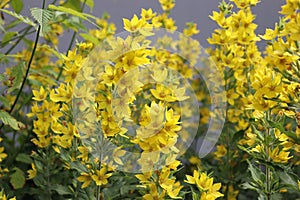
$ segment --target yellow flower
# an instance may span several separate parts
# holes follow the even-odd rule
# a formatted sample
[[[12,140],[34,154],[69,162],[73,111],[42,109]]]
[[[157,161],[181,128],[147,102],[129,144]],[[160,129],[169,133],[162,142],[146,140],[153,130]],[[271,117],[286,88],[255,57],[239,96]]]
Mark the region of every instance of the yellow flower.
[[[255,6],[258,2],[259,4],[260,0],[230,0],[235,3],[238,8],[243,9],[250,6]]]
[[[223,145],[217,145],[217,151],[213,154],[218,158],[220,158],[226,155],[227,154],[227,150],[225,146]]]
[[[171,186],[172,187],[167,188],[167,193],[170,197],[174,199],[178,198],[178,195],[180,191],[183,187],[184,186],[181,186],[179,181],[177,182]]]
[[[180,117],[180,115],[174,115],[173,109],[168,109],[170,110],[166,111],[166,123],[165,123],[163,131],[164,131],[171,137],[172,137],[176,136],[176,132],[180,131],[181,130],[181,126],[179,126],[180,122],[179,123]]]
[[[217,13],[219,12],[213,11],[213,15],[212,16],[208,16],[213,20],[222,28],[226,28],[230,25],[232,18],[232,16],[230,16],[226,18],[225,17],[225,13],[223,12]]]
[[[124,156],[126,152],[127,151],[125,151],[121,149],[123,147],[118,147],[113,150],[113,155],[112,155],[115,162],[120,165],[124,165],[123,162],[120,157]]]
[[[40,148],[43,148],[47,147],[50,143],[50,137],[39,137],[38,139],[34,138],[30,140],[34,143],[34,144]]]
[[[143,152],[142,151],[141,156],[138,160],[139,165],[141,166],[141,170],[143,173],[152,171],[155,165],[159,160],[160,156],[160,152],[156,151],[152,151],[154,152]]]
[[[239,192],[238,190],[234,190],[234,189],[233,185],[229,185],[228,192],[228,200],[236,200]]]
[[[261,35],[260,37],[265,40],[272,40],[276,38],[278,34],[278,30],[277,29],[275,30],[269,29],[267,28],[264,35]]]
[[[2,194],[2,190],[0,193],[0,200],[7,200],[7,198],[6,194]],[[14,198],[9,198],[9,200],[16,200],[16,197],[12,197]]]
[[[164,199],[165,195],[165,190],[163,190],[160,194],[158,193],[156,185],[153,183],[148,187],[150,187],[150,191],[149,194],[144,195],[143,198],[145,200],[164,200],[165,198]]]
[[[79,181],[84,183],[82,184],[81,188],[85,188],[89,186],[90,185],[92,181],[92,177],[91,174],[85,173],[84,172],[76,179]]]
[[[35,97],[31,98],[37,101],[41,101],[45,100],[48,94],[48,91],[46,90],[41,86],[39,91],[35,90],[32,91],[34,96]]]
[[[186,23],[187,28],[185,29],[184,30],[184,35],[188,36],[188,37],[198,34],[200,32],[197,28],[197,24],[195,23]]]
[[[226,95],[228,102],[230,105],[234,105],[235,103],[234,104],[235,99],[236,99],[240,96],[233,90],[235,89],[231,89],[227,91],[227,95]]]
[[[157,99],[168,102],[174,102],[176,101],[176,97],[173,96],[173,94],[172,90],[168,88],[161,84],[156,84],[156,89],[152,89],[150,90],[153,96]]]
[[[194,165],[198,165],[196,166],[200,167],[201,161],[198,157],[194,156],[191,156],[189,160],[190,163]]]
[[[174,0],[159,0],[159,1],[161,5],[163,10],[166,11],[170,11],[175,5]]]
[[[2,0],[0,4],[0,9],[5,8],[7,8],[9,5],[8,4],[10,0]]]
[[[198,174],[200,173],[196,170],[194,170],[193,175],[194,176],[186,175],[187,180],[184,181],[190,184],[196,184],[197,187],[202,194],[201,197],[201,199],[211,199],[213,200],[219,197],[225,196],[219,192],[218,191],[221,187],[221,183],[217,183],[213,184],[213,178],[210,177],[205,173]]]
[[[144,22],[145,24],[144,19],[140,19],[140,21],[137,16],[138,15],[134,15],[132,19],[130,20],[123,18],[124,28],[126,30],[129,32],[134,32],[141,28],[143,25]]]
[[[51,101],[56,102],[65,102],[67,103],[71,101],[72,99],[72,92],[73,90],[70,84],[64,85],[66,84],[60,84],[60,85],[57,89],[53,90],[51,90],[50,95],[50,97]]]
[[[111,175],[112,177],[112,173],[105,173],[107,172],[106,167],[102,167],[101,169],[96,171],[96,174],[92,175],[92,179],[95,181],[96,185],[100,186],[102,185],[106,185],[108,182],[107,178],[108,179]]]
[[[299,7],[298,4],[298,0],[287,0],[286,3],[286,4],[281,7],[281,11],[279,13],[287,16],[287,19],[292,17],[296,12]]]
[[[31,163],[31,167],[33,168],[27,171],[28,175],[28,179],[32,179],[36,176],[37,172],[36,168],[34,164],[35,163]]]
[[[87,147],[83,146],[79,146],[78,149],[81,154],[77,156],[77,158],[81,158],[83,162],[84,161],[88,161],[89,157],[89,151]]]
[[[280,151],[278,147],[275,147],[270,153],[270,155],[271,159],[275,162],[283,163],[287,163],[289,159],[293,157],[294,156],[291,156],[289,157],[290,152],[287,152],[282,150]]]
[[[123,18],[124,28],[126,30],[129,32],[135,32],[140,31],[138,32],[145,36],[149,36],[152,35],[151,31],[152,27],[153,26],[148,23],[147,23],[146,19],[142,17],[141,19],[138,19],[137,15],[134,15],[132,19],[130,20]]]
[[[148,184],[152,182],[150,180],[152,173],[152,172],[145,172],[142,174],[138,174],[134,176],[138,179],[139,179],[140,183],[144,184]]]
[[[146,10],[142,8],[142,13],[141,14],[142,18],[144,18],[146,20],[150,20],[157,15],[156,14],[155,12],[154,14],[151,8],[147,10]]]
[[[3,162],[1,161],[7,157],[7,154],[2,152],[4,152],[4,147],[0,147],[0,162]]]

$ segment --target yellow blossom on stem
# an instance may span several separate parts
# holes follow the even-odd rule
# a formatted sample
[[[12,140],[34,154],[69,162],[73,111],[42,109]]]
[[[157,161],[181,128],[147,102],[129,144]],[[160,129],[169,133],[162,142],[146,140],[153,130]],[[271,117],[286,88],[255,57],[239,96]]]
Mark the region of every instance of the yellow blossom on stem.
[[[36,176],[37,172],[36,168],[34,163],[31,163],[31,167],[33,168],[27,171],[28,175],[28,179],[32,179]]]
[[[45,100],[48,94],[48,91],[46,90],[41,86],[39,91],[35,90],[31,91],[33,92],[33,98],[31,98],[37,101],[41,101]]]
[[[195,184],[200,192],[201,192],[201,199],[211,199],[213,200],[219,197],[225,196],[218,191],[221,187],[221,183],[213,183],[213,178],[210,177],[204,173],[198,174],[200,173],[196,170],[194,170],[193,175],[194,176],[186,175],[187,180],[184,181],[190,184]]]
[[[81,188],[85,188],[89,186],[91,183],[93,179],[92,180],[92,175],[84,172],[76,179],[79,181],[84,183],[82,184]]]
[[[91,176],[93,180],[96,184],[97,186],[106,185],[108,182],[107,178],[108,179],[111,175],[112,177],[112,173],[107,173],[107,171],[106,167],[102,167],[101,169],[96,171],[96,174],[94,174]]]
[[[293,157],[294,156],[289,156],[290,152],[287,152],[279,149],[279,147],[275,147],[270,153],[270,155],[271,159],[275,162],[282,163],[287,163],[289,159]]]

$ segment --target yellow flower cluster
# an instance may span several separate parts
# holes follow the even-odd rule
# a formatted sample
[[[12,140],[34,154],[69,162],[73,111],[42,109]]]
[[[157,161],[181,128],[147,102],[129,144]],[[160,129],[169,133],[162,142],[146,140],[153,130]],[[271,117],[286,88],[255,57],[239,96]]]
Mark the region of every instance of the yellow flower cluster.
[[[99,186],[106,185],[108,182],[108,178],[112,176],[112,173],[107,173],[108,169],[108,167],[104,165],[102,165],[100,170],[92,170],[88,173],[84,172],[77,178],[78,181],[83,182],[82,186],[80,187],[84,188],[88,187],[92,182],[93,180],[97,186]]]
[[[199,173],[199,171],[195,170],[194,169],[193,176],[187,175],[186,176],[187,180],[184,181],[190,184],[195,184],[200,192],[201,192],[201,200],[213,200],[219,197],[225,196],[218,191],[221,187],[221,183],[213,183],[213,178],[212,178],[205,173]]]
[[[178,198],[180,190],[183,188],[179,181],[176,181],[176,177],[173,174],[176,170],[180,163],[181,162],[177,160],[175,160],[171,162],[170,161],[169,165],[162,167],[162,169],[148,172],[146,172],[142,174],[135,175],[139,180],[142,185],[147,187],[148,189],[149,187],[149,193],[144,195],[143,199],[147,200],[160,199],[162,200],[167,198],[167,196],[171,198]]]

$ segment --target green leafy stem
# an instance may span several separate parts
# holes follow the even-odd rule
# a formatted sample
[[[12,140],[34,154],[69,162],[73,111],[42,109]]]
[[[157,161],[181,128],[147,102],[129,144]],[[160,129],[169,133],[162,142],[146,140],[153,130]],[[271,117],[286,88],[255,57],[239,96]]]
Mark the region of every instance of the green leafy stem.
[[[24,87],[28,76],[33,59],[35,54],[39,38],[41,29],[41,25],[39,25],[38,28],[36,35],[35,40],[34,46],[32,51],[31,54],[30,58],[28,62],[26,72],[21,85],[20,89],[18,91],[16,98],[13,103],[9,111],[8,111],[10,115],[12,113],[18,101]],[[43,0],[42,10],[45,6],[45,0]],[[3,128],[4,124],[3,122],[0,128],[0,131]]]

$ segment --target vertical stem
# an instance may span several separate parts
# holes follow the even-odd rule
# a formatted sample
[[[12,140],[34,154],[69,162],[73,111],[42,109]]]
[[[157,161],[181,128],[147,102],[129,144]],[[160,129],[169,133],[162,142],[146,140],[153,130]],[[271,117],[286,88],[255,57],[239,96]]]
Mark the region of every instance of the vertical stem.
[[[67,57],[68,55],[69,49],[70,51],[72,47],[76,37],[77,33],[77,31],[74,31],[72,35],[71,40],[68,47],[66,54]],[[60,70],[57,77],[56,76],[56,81],[60,81],[59,80],[62,74],[63,70],[63,66],[61,66]],[[82,5],[81,8],[81,12],[83,12],[86,2],[86,0],[85,0]]]
[[[98,186],[97,184],[96,198],[96,200],[101,200],[101,186],[100,185]],[[99,165],[98,166],[99,170],[101,170],[101,166],[102,156],[100,156]]]
[[[17,94],[16,98],[13,103],[9,111],[10,115],[12,113],[18,101],[24,87],[28,76],[33,59],[35,54],[38,42],[41,29],[41,27],[39,24],[38,29],[36,35],[34,46],[32,51],[31,54],[30,58],[28,62],[27,67],[25,74],[25,75],[21,84],[21,86]],[[44,9],[46,0],[43,0],[42,9]],[[3,122],[1,126],[0,127],[0,131],[4,125],[4,123]]]
[[[266,169],[266,184],[267,200],[270,200],[271,198],[271,171],[269,166],[267,165],[265,165]],[[270,135],[270,129],[272,128],[268,127],[267,130],[265,140],[265,147],[266,146],[265,148],[267,149],[265,149],[267,157],[267,161],[270,162],[270,145],[269,143],[266,139],[268,139]],[[269,121],[270,114],[271,113],[267,112],[267,118]],[[268,143],[266,143],[267,142],[268,142]]]
[[[50,169],[49,171],[50,167],[50,161],[51,163],[49,152],[49,147],[46,148],[46,153],[47,159],[46,157],[47,167],[46,171],[47,175],[46,173],[47,183],[47,191],[48,199],[50,200],[52,199],[51,194],[50,185],[51,187],[50,180]]]

